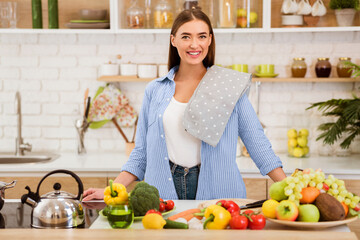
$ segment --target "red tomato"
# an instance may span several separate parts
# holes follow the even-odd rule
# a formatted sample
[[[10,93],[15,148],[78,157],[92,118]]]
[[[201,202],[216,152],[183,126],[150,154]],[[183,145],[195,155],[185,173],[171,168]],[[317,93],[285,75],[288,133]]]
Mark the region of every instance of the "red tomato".
[[[249,225],[248,225],[250,229],[256,230],[260,230],[264,228],[266,224],[266,220],[264,216],[261,214],[254,214],[252,215],[251,216],[252,221],[253,222],[249,221]]]
[[[242,212],[242,214],[250,215],[254,213],[254,211],[252,210],[244,210],[246,211]]]
[[[165,209],[168,211],[173,209],[174,207],[174,202],[171,200],[169,200],[165,202]]]
[[[232,217],[238,215],[240,215],[240,211],[235,211],[231,213],[231,215]]]
[[[165,201],[161,198],[160,199],[159,197],[160,203]]]
[[[163,215],[158,211],[154,209],[151,209],[147,211],[145,215],[155,213],[155,214],[159,214],[161,216]]]
[[[246,229],[248,226],[249,222],[247,217],[240,215],[233,215],[229,223],[230,228],[233,229]]]
[[[160,202],[159,207],[159,211],[161,212],[165,211],[165,208],[166,206],[164,202]]]

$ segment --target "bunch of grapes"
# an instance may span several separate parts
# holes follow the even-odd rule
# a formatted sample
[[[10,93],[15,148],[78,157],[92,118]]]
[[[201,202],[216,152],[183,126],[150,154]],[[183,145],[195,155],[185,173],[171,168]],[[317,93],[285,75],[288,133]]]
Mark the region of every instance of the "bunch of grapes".
[[[324,172],[319,169],[315,171],[310,168],[302,171],[296,171],[290,176],[285,179],[287,185],[284,190],[285,195],[288,196],[288,200],[294,201],[298,206],[300,201],[303,197],[301,193],[303,188],[310,187],[314,187],[322,191],[324,191],[333,196],[340,202],[343,202],[351,208],[355,208],[360,201],[360,197],[346,190],[344,181],[336,178],[332,175],[329,175],[327,179]]]

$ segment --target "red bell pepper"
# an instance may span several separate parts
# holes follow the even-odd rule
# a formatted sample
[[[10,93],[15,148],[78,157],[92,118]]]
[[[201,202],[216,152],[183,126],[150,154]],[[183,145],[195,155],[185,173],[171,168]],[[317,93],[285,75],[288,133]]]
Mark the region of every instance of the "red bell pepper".
[[[227,210],[227,211],[231,213],[231,214],[235,212],[239,212],[240,210],[239,206],[233,201],[229,200],[229,201],[224,200],[220,200],[215,204],[223,207]]]

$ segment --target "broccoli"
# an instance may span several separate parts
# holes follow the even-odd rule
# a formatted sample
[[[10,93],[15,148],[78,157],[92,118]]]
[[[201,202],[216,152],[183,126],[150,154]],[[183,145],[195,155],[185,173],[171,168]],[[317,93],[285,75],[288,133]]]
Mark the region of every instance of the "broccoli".
[[[132,207],[134,212],[134,216],[144,216],[148,210],[153,209],[159,210],[159,206],[160,202],[159,197],[159,192],[157,188],[145,182],[138,182],[130,194],[130,203]]]

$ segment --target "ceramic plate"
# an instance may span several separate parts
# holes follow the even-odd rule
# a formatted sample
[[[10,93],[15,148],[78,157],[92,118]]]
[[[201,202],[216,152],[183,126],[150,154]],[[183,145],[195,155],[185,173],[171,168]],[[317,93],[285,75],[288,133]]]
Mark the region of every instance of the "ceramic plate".
[[[267,218],[268,221],[279,224],[291,227],[298,228],[326,228],[338,226],[352,222],[357,220],[358,217],[356,215],[355,217],[351,217],[343,220],[335,221],[314,222],[306,222],[290,221],[280,220]]]
[[[272,74],[267,74],[255,73],[254,75],[258,77],[266,78],[270,78],[278,76],[280,74],[274,74],[276,73]]]
[[[164,212],[162,212],[163,217],[164,216],[172,212],[177,208],[174,206],[175,207],[171,210]],[[144,216],[136,216],[138,217],[134,217],[134,221],[138,220],[142,220]]]

